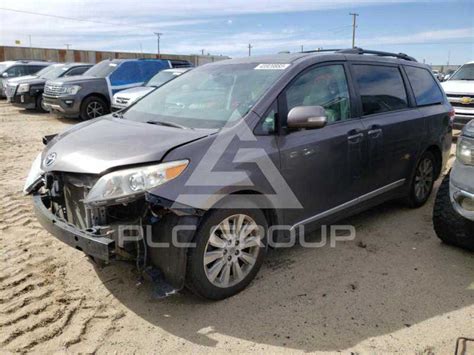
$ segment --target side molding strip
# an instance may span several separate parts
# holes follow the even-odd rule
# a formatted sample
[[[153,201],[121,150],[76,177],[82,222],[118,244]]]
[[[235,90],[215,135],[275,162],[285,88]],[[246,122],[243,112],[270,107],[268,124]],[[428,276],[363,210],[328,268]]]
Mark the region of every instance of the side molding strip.
[[[289,230],[294,230],[297,226],[302,225],[322,219],[331,215],[339,212],[375,197],[382,194],[401,186],[405,183],[406,179],[402,179],[368,193],[360,196],[357,198],[340,205],[311,217],[296,223]]]

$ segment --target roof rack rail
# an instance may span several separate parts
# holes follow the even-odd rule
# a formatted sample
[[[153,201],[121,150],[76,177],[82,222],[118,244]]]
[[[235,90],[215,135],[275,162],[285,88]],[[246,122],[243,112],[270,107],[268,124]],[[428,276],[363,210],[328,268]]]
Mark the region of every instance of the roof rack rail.
[[[395,53],[379,51],[370,50],[366,50],[359,47],[353,47],[355,48],[339,49],[320,49],[304,51],[301,53],[310,53],[327,52],[331,52],[347,54],[370,54],[379,56],[394,57],[405,60],[417,62],[416,59],[404,53]]]
[[[343,49],[317,49],[315,50],[310,50],[300,52],[302,53],[310,53],[327,52],[338,52],[342,50]]]
[[[400,59],[404,59],[404,60],[417,62],[418,61],[414,58],[404,53],[395,53],[379,51],[369,50],[365,50],[361,48],[357,47],[352,48],[340,50],[338,51],[339,53],[352,54],[370,54],[378,56],[395,57]]]

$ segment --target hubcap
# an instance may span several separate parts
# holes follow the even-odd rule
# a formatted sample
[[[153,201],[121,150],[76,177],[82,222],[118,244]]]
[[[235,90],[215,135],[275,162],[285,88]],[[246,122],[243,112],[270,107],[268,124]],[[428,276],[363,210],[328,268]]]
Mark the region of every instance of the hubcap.
[[[237,214],[226,218],[211,230],[210,236],[205,249],[203,261],[206,275],[208,279],[213,285],[224,288],[230,287],[239,283],[248,275],[255,265],[261,244],[262,236],[262,231],[252,218],[243,214]]]
[[[418,200],[421,201],[425,199],[430,192],[433,184],[434,178],[434,168],[432,160],[427,158],[421,161],[417,169],[415,180],[415,194]]]
[[[94,118],[102,116],[104,113],[104,109],[101,103],[96,101],[91,101],[86,108],[86,112],[88,117],[90,118]]]

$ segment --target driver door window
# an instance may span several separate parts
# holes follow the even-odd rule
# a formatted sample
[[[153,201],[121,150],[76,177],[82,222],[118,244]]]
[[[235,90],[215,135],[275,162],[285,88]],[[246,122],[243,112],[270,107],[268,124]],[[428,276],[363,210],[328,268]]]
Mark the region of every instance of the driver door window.
[[[297,106],[321,106],[325,109],[327,118],[329,124],[350,119],[351,115],[350,98],[344,67],[340,64],[312,68],[301,75],[290,85],[286,92],[286,103],[288,112],[293,108]]]

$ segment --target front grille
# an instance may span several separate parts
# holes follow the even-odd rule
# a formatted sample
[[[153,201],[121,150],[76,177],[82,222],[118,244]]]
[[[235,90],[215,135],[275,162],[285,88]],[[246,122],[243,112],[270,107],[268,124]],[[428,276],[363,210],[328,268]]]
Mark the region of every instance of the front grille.
[[[48,96],[52,96],[55,97],[59,96],[64,93],[64,87],[61,85],[53,84],[49,84],[49,83],[45,85],[44,94]]]
[[[89,176],[80,176],[71,174],[51,173],[46,176],[47,187],[53,202],[53,213],[64,219],[68,222],[82,230],[90,228],[98,224],[105,223],[105,215],[103,209],[97,208],[86,208],[83,202],[91,187],[95,183],[96,179]]]
[[[453,107],[466,108],[474,108],[474,101],[473,99],[472,103],[465,104],[458,102],[451,102],[451,104]]]

